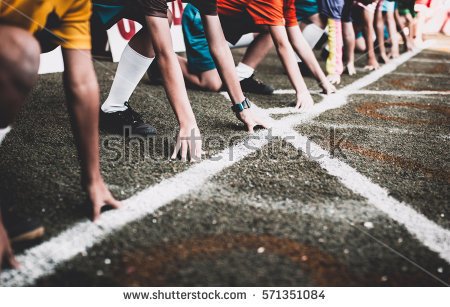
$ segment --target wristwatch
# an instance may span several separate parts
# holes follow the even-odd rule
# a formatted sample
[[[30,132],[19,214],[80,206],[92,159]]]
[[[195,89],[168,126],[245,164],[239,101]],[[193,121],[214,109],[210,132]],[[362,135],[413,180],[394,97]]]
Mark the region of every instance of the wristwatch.
[[[251,107],[251,103],[249,99],[247,98],[245,98],[244,101],[238,104],[233,105],[231,108],[233,112],[238,113],[242,112],[245,109],[249,109]]]

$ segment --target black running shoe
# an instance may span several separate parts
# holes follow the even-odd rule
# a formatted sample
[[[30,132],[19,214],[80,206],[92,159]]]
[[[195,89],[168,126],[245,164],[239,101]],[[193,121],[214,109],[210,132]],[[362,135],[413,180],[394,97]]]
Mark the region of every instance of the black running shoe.
[[[152,136],[156,134],[156,129],[143,121],[141,115],[132,109],[130,105],[126,101],[125,105],[127,108],[126,110],[109,113],[104,112],[100,109],[100,128],[110,133],[117,134],[121,134],[125,133],[127,135],[131,134],[134,135],[148,136]]]
[[[163,85],[163,78],[158,64],[156,60],[154,60],[149,67],[147,71],[147,75],[151,84],[156,85]]]
[[[40,221],[30,218],[23,218],[19,216],[14,212],[5,212],[2,218],[4,226],[9,238],[12,243],[22,242],[35,240],[44,236],[45,230]]]
[[[253,74],[251,77],[244,79],[240,82],[242,90],[245,92],[257,94],[269,95],[273,94],[274,90],[271,86],[265,84],[261,81],[256,78],[255,78]]]

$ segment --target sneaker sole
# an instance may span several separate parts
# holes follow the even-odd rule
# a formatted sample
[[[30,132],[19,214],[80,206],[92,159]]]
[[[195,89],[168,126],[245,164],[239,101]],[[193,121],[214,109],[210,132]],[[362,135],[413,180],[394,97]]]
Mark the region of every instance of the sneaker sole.
[[[37,239],[43,237],[45,231],[44,227],[40,227],[38,228],[20,235],[13,238],[10,238],[10,242],[12,243],[16,243],[25,241],[29,241]]]

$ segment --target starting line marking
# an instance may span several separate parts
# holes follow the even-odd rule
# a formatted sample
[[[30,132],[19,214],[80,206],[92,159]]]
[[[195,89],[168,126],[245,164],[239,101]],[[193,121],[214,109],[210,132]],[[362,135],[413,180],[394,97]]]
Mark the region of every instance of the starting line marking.
[[[377,131],[386,133],[399,134],[413,135],[417,135],[418,132],[405,129],[394,127],[384,127],[365,125],[347,124],[329,123],[325,123],[317,121],[312,121],[308,124],[317,127],[322,127],[328,129],[339,129],[343,130],[352,129],[356,129],[372,131]],[[427,134],[427,138],[433,137],[445,139],[449,138],[449,134],[435,134],[431,135]]]
[[[175,200],[181,196],[200,188],[206,183],[209,178],[261,148],[268,143],[264,129],[251,137],[211,158],[193,166],[187,170],[171,178],[163,180],[159,183],[144,190],[132,197],[124,201],[124,208],[103,213],[99,222],[82,221],[47,241],[26,251],[16,259],[21,263],[20,269],[3,271],[0,276],[0,284],[4,286],[22,286],[31,285],[39,278],[53,273],[58,265],[73,258],[101,241],[107,236],[129,223],[140,219]],[[402,224],[424,244],[434,251],[439,253],[443,259],[450,263],[450,236],[449,232],[429,220],[406,205],[395,200],[387,195],[387,191],[375,184],[352,168],[338,160],[327,157],[320,165],[332,174],[338,177],[342,183],[364,196],[373,204],[392,218]],[[334,95],[324,98],[322,102],[315,105],[309,114],[295,114],[278,121],[273,121],[275,128],[280,135],[291,133],[297,137],[294,144],[299,145],[305,142],[306,137],[300,135],[291,128],[313,118],[328,110],[334,109],[346,104],[348,94],[341,94],[346,92],[358,90],[377,80],[393,70],[420,52],[423,48],[407,53],[385,65],[378,70],[356,81]],[[313,143],[314,150],[326,153],[323,149]],[[267,111],[258,108],[260,113],[264,112],[266,118],[270,118]],[[357,181],[351,180],[350,176],[359,176]],[[369,188],[362,187],[361,182],[367,183]],[[234,154],[232,159],[226,158],[231,152]]]

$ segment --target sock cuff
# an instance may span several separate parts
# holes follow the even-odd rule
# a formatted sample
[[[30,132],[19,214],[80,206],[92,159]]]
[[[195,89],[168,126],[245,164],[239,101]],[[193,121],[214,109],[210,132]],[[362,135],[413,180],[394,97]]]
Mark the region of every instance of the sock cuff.
[[[0,144],[1,144],[3,140],[10,131],[11,129],[11,127],[9,126],[5,128],[0,128]]]
[[[239,63],[236,67],[236,71],[238,78],[239,81],[249,78],[253,75],[254,71],[255,70],[251,67],[241,62],[239,62]]]
[[[134,50],[129,44],[127,44],[122,54],[121,59],[122,61],[122,58],[127,59],[128,59],[132,58],[136,65],[150,65],[154,58],[150,58],[143,55]],[[139,61],[139,63],[136,62]]]
[[[255,68],[250,67],[250,66],[245,64],[241,62],[239,62],[237,66],[238,69],[241,68],[244,70],[249,71],[251,70],[253,73],[254,69]]]

